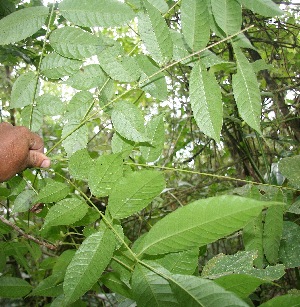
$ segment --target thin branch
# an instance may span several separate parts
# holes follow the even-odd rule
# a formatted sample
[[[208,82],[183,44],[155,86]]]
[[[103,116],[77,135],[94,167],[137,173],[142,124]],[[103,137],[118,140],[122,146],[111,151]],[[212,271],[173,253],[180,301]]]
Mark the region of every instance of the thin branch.
[[[0,215],[0,220],[5,224],[9,226],[19,233],[21,235],[27,239],[32,241],[51,250],[56,250],[57,248],[56,246],[51,244],[44,241],[42,241],[26,233],[21,229],[19,227],[12,223],[8,220],[4,218],[4,217]]]

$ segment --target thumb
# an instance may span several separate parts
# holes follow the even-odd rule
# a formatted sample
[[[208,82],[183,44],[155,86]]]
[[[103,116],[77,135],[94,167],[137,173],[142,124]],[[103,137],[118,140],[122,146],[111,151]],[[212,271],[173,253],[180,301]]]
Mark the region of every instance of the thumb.
[[[40,167],[45,168],[49,167],[51,163],[49,158],[44,154],[38,151],[34,150],[30,150],[29,153],[28,163],[28,167]]]

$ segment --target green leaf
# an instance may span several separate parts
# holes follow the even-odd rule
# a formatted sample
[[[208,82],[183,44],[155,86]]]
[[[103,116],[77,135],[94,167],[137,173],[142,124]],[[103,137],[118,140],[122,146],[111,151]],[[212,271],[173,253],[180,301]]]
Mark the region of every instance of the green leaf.
[[[42,6],[32,7],[23,9],[16,11],[0,20],[0,45],[11,44],[17,42],[26,38],[32,35],[40,29],[44,24],[49,12],[49,8]]]
[[[132,276],[132,270],[128,268],[134,267],[136,261],[133,257],[132,253],[128,251],[128,249],[124,247],[124,245],[114,252],[114,256],[110,265],[112,267],[113,271],[117,273],[119,276],[120,281],[124,282],[127,286],[131,286],[129,282]]]
[[[61,255],[55,259],[55,261],[52,272],[54,273],[52,274],[58,274],[63,273],[63,277],[65,273],[68,266],[75,254],[76,250],[74,250],[68,249],[61,253]]]
[[[239,112],[244,121],[251,127],[260,133],[261,100],[260,92],[257,79],[253,70],[253,68],[239,48],[234,48],[236,56],[237,62],[237,73],[233,77],[232,83],[234,96],[236,101]]]
[[[258,268],[262,268],[264,263],[263,239],[263,227],[262,214],[259,215],[259,216],[249,222],[243,229],[243,240],[244,246],[246,251],[256,251],[257,253],[257,257],[254,261],[254,263]]]
[[[66,81],[66,83],[76,89],[81,90],[87,90],[98,87],[102,87],[106,81],[108,77],[107,76],[98,64],[92,64],[83,67]]]
[[[82,92],[77,92],[72,98],[68,104],[66,108],[66,111],[65,118],[70,120],[71,121],[79,121],[83,120],[88,113],[94,100],[93,96],[90,92],[86,91],[80,91]]]
[[[174,30],[170,29],[171,37],[173,44],[173,60],[178,61],[186,57],[190,54],[188,50],[187,49],[188,47],[185,42],[183,38],[182,34]],[[193,60],[193,58],[189,58],[189,59],[181,61],[180,63],[181,63],[184,65],[186,65],[192,62]]]
[[[67,27],[60,28],[53,31],[50,36],[49,41],[54,50],[61,55],[68,58],[77,59],[83,59],[88,58],[95,55],[103,49],[103,40],[100,38],[94,35],[79,28],[72,27],[66,26]]]
[[[81,180],[86,180],[88,179],[88,175],[92,166],[93,166],[93,161],[88,152],[85,148],[76,152],[70,157],[68,166],[70,174],[75,178]]]
[[[95,160],[93,166],[90,170],[88,177],[88,183],[92,194],[98,197],[108,196],[118,181],[122,178],[123,174],[123,162],[122,155],[118,154],[112,154],[108,155],[103,155]]]
[[[27,105],[29,106],[25,106],[21,111],[21,123],[24,127],[25,126],[34,132],[36,132],[40,130],[43,124],[43,116],[39,109],[31,106],[33,105]]]
[[[299,216],[300,212],[300,197],[297,197],[294,203],[289,207],[288,212],[296,214],[298,214]]]
[[[124,157],[128,157],[130,154],[133,148],[135,143],[124,138],[117,133],[114,133],[111,143],[112,151],[114,153],[122,153],[123,158]]]
[[[123,101],[117,103],[113,109],[111,118],[113,123],[114,127],[119,134],[129,140],[136,142],[148,142],[149,140],[145,132],[144,121],[143,116],[139,108],[130,102]]]
[[[196,248],[174,253],[169,253],[165,254],[160,257],[156,256],[148,255],[145,256],[145,259],[154,261],[165,268],[170,272],[174,274],[193,275],[196,270],[198,266],[199,260],[199,249],[197,246]]]
[[[112,99],[112,98],[115,94],[115,82],[111,79],[109,77],[109,79],[101,89],[101,90],[98,96],[99,102],[99,104],[102,110],[104,110],[104,112],[109,112],[107,111],[111,109],[110,104],[108,104]]]
[[[163,115],[159,115],[154,117],[147,123],[146,128],[146,135],[148,136],[151,146],[142,146],[140,147],[141,153],[144,159],[148,162],[152,162],[158,159],[162,153],[164,146],[165,133]]]
[[[133,273],[131,284],[132,288],[133,296],[138,306],[151,307],[169,307],[178,306],[177,301],[174,296],[169,285],[167,280],[163,278],[159,275],[152,271],[139,264],[137,264]],[[187,306],[186,304],[181,306]]]
[[[11,2],[5,1],[1,1],[0,4],[0,19],[1,19],[6,16],[10,14],[16,10],[15,4]]]
[[[255,48],[251,43],[249,39],[243,34],[245,33],[240,33],[232,39],[235,45],[241,48],[246,48],[256,50]]]
[[[266,283],[268,281],[263,280],[263,279],[252,276],[251,276],[244,274],[232,274],[230,275],[226,275],[218,278],[214,280],[215,283],[222,287],[226,290],[234,293],[240,297],[244,299],[248,298],[248,296],[252,293],[262,284]]]
[[[167,86],[165,76],[162,72],[156,74],[159,69],[156,65],[154,65],[148,57],[140,54],[141,55],[136,56],[136,60],[142,73],[141,74],[139,85],[141,89],[148,93],[155,98],[162,100],[166,100],[168,95]],[[151,76],[155,74],[152,78]]]
[[[292,268],[299,267],[300,265],[300,226],[292,222],[288,221],[284,221],[283,226],[283,232],[279,253],[279,257],[280,261],[284,264],[286,268]]]
[[[134,172],[130,173],[127,177],[122,178],[114,187],[110,194],[108,207],[111,214],[112,218],[117,219],[121,219],[130,216],[130,215],[139,211],[146,207],[153,199],[154,197],[158,196],[165,187],[165,183],[164,178],[161,172],[150,170],[142,170],[144,171]]]
[[[279,169],[282,174],[289,179],[289,182],[296,187],[300,187],[300,177],[299,173],[300,165],[300,155],[296,155],[298,156],[284,158],[279,161]]]
[[[70,190],[69,186],[64,183],[52,180],[48,180],[46,186],[41,189],[38,194],[35,198],[34,200],[37,204],[37,202],[46,203],[56,202],[64,198],[69,194]]]
[[[206,68],[221,64],[228,64],[232,65],[234,64],[221,58],[214,53],[209,50],[204,50],[206,51],[201,52],[200,56],[201,62]]]
[[[138,66],[134,58],[125,54],[125,52],[119,42],[116,42],[110,39],[106,39],[106,43],[107,47],[102,51],[98,55],[98,59],[101,66],[104,71],[114,80],[121,82],[133,82],[137,80],[140,76],[140,71]]]
[[[161,13],[146,0],[144,0],[145,13],[139,13],[138,18],[138,28],[140,36],[147,50],[155,61],[159,63],[166,63],[171,60],[173,51],[173,47],[169,29],[164,18],[162,17]]]
[[[216,22],[221,29],[228,35],[233,34],[239,31],[240,31],[242,22],[242,10],[241,5],[238,0],[212,0],[211,3],[212,7],[212,11]]]
[[[112,292],[117,293],[125,297],[131,298],[132,296],[131,289],[124,283],[120,280],[120,277],[118,273],[114,272],[109,272],[107,273],[101,277],[101,280],[105,286],[111,290]]]
[[[60,201],[50,208],[45,218],[44,223],[44,228],[55,226],[64,225],[69,225],[79,220],[84,217],[88,210],[88,205],[81,199],[73,197],[74,198],[67,198]]]
[[[265,219],[263,235],[263,241],[264,253],[267,260],[270,264],[274,264],[278,262],[278,255],[282,233],[283,227],[283,216],[284,206],[274,206],[269,208],[268,208],[265,214]]]
[[[243,6],[251,10],[255,13],[268,17],[278,16],[283,14],[283,11],[279,8],[280,7],[271,0],[239,0]]]
[[[48,277],[42,280],[33,290],[30,294],[29,296],[40,296],[55,297],[61,295],[63,292],[62,282],[63,280],[63,274],[54,274],[56,275],[51,275]]]
[[[20,298],[25,296],[26,295],[31,291],[32,287],[29,283],[24,280],[20,278],[12,277],[1,276],[0,279],[0,297],[5,298]]]
[[[185,41],[190,48],[194,51],[198,51],[205,47],[208,43],[210,38],[210,31],[209,16],[208,9],[206,1],[192,0],[182,0],[181,5],[181,15],[182,31]]]
[[[178,301],[180,306],[187,306],[191,307],[202,306],[225,307],[240,306],[249,307],[249,305],[239,298],[234,294],[225,290],[221,287],[212,281],[199,278],[194,276],[182,275],[177,274],[171,276],[170,284],[174,294]]]
[[[74,23],[81,26],[93,27],[97,26],[102,27],[108,27],[121,26],[128,22],[134,18],[134,12],[127,5],[116,0],[101,0],[100,2],[97,0],[85,0],[84,2],[81,0],[63,0],[59,6],[60,13],[68,20]]]
[[[205,134],[219,142],[223,119],[222,97],[219,86],[213,74],[209,72],[198,62],[193,68],[191,73],[190,82],[190,94],[191,104],[193,112],[194,117],[198,126]]]
[[[77,71],[78,71],[82,63],[81,61],[77,60],[70,59],[63,57],[58,54],[54,53],[50,53],[45,56],[42,61],[41,68],[41,73],[46,77],[50,79],[57,79],[61,78],[65,76],[69,76],[73,74]]]
[[[23,191],[16,197],[12,211],[13,214],[19,212],[25,212],[29,210],[32,204],[33,197],[37,194],[32,190],[26,190],[24,191]]]
[[[168,4],[164,1],[166,0],[148,0],[148,1],[151,5],[157,9],[163,14],[165,14],[168,10],[169,9]]]
[[[265,206],[270,206],[279,203],[258,201],[241,197],[228,195],[214,197],[198,200],[176,210],[159,221],[153,226],[145,237],[145,242],[140,253],[155,254],[160,254],[185,250],[195,247],[202,246],[211,243],[244,227],[250,219],[256,217]]]
[[[57,115],[61,115],[63,112],[65,107],[63,103],[59,98],[59,97],[46,93],[37,98],[37,107],[40,112],[44,115],[53,116]]]
[[[88,130],[87,125],[83,125],[83,126],[77,122],[70,122],[65,125],[64,126],[62,132],[62,137],[64,138],[66,137],[62,143],[63,146],[68,155],[69,156],[70,156],[77,151],[86,148],[88,141]]]
[[[74,302],[79,298],[95,284],[110,261],[112,257],[115,247],[115,237],[111,231],[107,230],[106,232],[100,231],[91,235],[86,239],[83,242],[77,251],[70,264],[67,269],[63,286],[65,297],[65,303],[68,304]]]
[[[32,104],[34,100],[34,94],[37,80],[37,76],[34,72],[30,71],[20,75],[14,83],[12,88],[10,108],[21,108],[28,105]]]
[[[300,305],[300,294],[288,294],[284,295],[275,297],[268,301],[258,306],[261,307],[281,307],[285,306],[292,307],[299,307]]]
[[[71,225],[76,227],[79,226],[86,226],[92,224],[98,220],[99,218],[100,220],[100,215],[99,211],[92,207],[89,207],[86,215],[81,219],[74,223]],[[94,227],[94,225],[90,226],[94,228],[92,228],[93,233],[97,231]],[[87,226],[83,232],[84,235],[87,236],[84,232],[87,228]]]

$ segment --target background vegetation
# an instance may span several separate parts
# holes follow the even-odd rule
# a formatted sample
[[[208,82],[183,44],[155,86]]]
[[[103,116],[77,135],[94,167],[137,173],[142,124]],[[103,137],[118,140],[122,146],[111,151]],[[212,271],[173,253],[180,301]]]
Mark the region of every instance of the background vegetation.
[[[291,1],[252,0],[124,0],[93,0],[33,1],[1,0],[0,5],[0,119],[16,125],[25,125],[43,136],[52,165],[50,170],[27,170],[0,186],[1,215],[0,282],[0,304],[4,306],[231,306],[300,306],[300,228],[299,224],[300,204],[300,159],[299,152],[300,130],[299,70],[300,64],[299,23],[299,6]]]

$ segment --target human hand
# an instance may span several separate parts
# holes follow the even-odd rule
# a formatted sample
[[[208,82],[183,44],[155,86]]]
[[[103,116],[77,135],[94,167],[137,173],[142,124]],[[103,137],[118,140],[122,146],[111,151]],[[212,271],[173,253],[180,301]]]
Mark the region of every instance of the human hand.
[[[16,127],[8,123],[0,123],[0,182],[8,180],[18,173],[29,167],[40,167],[45,168],[50,166],[50,160],[43,152],[44,147],[43,140],[36,134],[32,132],[27,128],[22,126]]]

